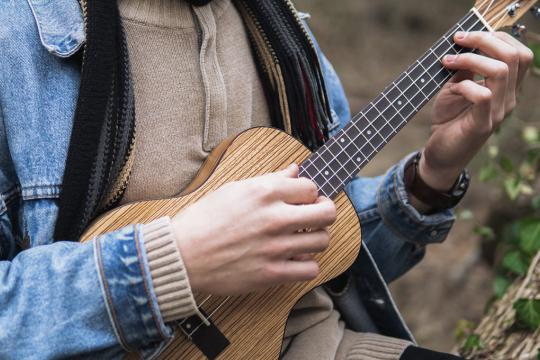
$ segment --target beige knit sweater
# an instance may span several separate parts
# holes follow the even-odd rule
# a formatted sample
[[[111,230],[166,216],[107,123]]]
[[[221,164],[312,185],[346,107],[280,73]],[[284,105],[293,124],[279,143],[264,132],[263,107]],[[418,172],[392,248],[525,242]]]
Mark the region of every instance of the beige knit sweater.
[[[227,137],[254,126],[269,126],[270,119],[264,95],[241,18],[230,0],[215,0],[203,7],[192,7],[182,0],[119,0],[120,11],[126,31],[135,87],[137,131],[135,162],[130,182],[122,203],[175,196],[189,184],[211,150]],[[316,289],[307,295],[296,305],[287,325],[284,348],[288,348],[284,359],[397,359],[409,343],[372,334],[361,334],[346,330],[330,298],[323,289]],[[189,285],[188,272],[184,266],[169,219],[163,218],[142,227],[155,292],[163,319],[168,322],[195,314],[197,307]]]

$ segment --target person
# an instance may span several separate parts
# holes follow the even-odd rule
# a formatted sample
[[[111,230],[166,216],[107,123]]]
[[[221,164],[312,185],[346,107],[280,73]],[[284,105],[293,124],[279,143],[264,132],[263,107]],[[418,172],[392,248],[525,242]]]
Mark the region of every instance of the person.
[[[173,325],[182,319],[200,314],[193,294],[239,295],[278,284],[314,279],[320,269],[311,254],[325,250],[329,242],[327,227],[335,221],[336,210],[332,200],[318,196],[314,182],[299,176],[296,164],[276,173],[227,184],[170,218],[129,226],[80,244],[77,240],[96,215],[119,204],[176,196],[188,185],[211,150],[224,139],[252,126],[274,126],[284,129],[314,150],[351,119],[340,80],[296,11],[286,1],[176,0],[95,0],[79,4],[78,0],[35,1],[13,0],[0,2],[0,283],[0,357],[5,359],[86,358],[119,358],[133,350],[150,359],[160,353],[173,336]],[[454,39],[460,46],[479,49],[480,53],[445,57],[443,64],[458,74],[444,87],[434,106],[431,135],[422,151],[406,157],[379,178],[355,178],[346,188],[362,223],[364,247],[352,268],[338,281],[310,292],[295,307],[288,322],[282,351],[284,359],[367,359],[436,358],[443,355],[418,348],[395,306],[386,286],[421,260],[428,244],[445,240],[454,220],[450,207],[419,199],[405,180],[405,172],[412,167],[431,193],[447,194],[485,141],[515,106],[517,90],[533,58],[530,50],[505,33],[459,32]],[[307,227],[313,228],[311,233],[297,232]],[[473,81],[477,74],[485,80]]]

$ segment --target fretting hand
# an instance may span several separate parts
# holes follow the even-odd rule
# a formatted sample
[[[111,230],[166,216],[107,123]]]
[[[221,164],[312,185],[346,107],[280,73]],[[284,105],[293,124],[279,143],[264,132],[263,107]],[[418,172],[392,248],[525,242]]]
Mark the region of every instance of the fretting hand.
[[[451,81],[444,87],[435,102],[432,123],[432,133],[424,149],[419,165],[420,177],[435,190],[445,191],[449,190],[462,170],[470,161],[484,144],[489,137],[516,105],[516,94],[526,72],[533,60],[533,52],[508,34],[501,32],[494,33],[482,32],[458,32],[454,39],[457,44],[464,47],[478,49],[478,54],[468,53],[455,56],[446,56],[443,60],[443,65],[449,69],[458,71]],[[482,76],[484,80],[474,81],[476,75]]]

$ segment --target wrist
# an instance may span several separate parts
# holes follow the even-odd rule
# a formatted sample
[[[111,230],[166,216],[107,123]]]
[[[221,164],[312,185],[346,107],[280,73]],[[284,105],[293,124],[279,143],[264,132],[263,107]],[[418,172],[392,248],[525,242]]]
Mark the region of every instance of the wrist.
[[[457,176],[450,171],[443,174],[436,172],[432,173],[428,171],[428,174],[436,174],[436,176],[429,178],[430,183],[427,182],[420,173],[420,166],[422,158],[422,154],[418,153],[408,161],[404,169],[404,180],[410,203],[414,207],[421,213],[429,214],[445,210],[454,207],[464,196],[469,184],[470,179],[467,171],[463,170]]]
[[[459,168],[443,168],[435,166],[429,160],[424,151],[423,150],[418,163],[418,176],[432,189],[442,192],[449,192],[455,184],[463,169]]]

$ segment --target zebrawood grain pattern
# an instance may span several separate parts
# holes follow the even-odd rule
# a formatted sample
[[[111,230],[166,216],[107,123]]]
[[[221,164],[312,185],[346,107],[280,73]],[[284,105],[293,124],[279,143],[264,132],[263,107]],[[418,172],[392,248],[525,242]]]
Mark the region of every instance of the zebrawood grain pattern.
[[[334,199],[338,212],[337,220],[330,230],[331,242],[328,250],[316,256],[322,272],[314,281],[275,287],[268,290],[228,299],[213,297],[204,304],[203,309],[209,315],[219,308],[211,318],[232,344],[220,355],[219,359],[278,359],[286,322],[290,311],[302,296],[315,287],[337,276],[349,267],[357,256],[361,243],[360,225],[352,204],[343,192]],[[82,236],[82,241],[87,241],[101,234],[115,230],[130,224],[146,223],[163,216],[173,216],[208,193],[226,183],[260,175],[282,169],[294,162],[299,164],[310,155],[310,151],[299,142],[282,131],[269,128],[254,128],[246,131],[215,149],[189,188],[190,193],[185,193],[177,198],[138,202],[124,205],[105,214],[96,220]],[[160,359],[203,359],[202,353],[188,341],[183,333],[177,331],[175,339],[161,355]],[[196,296],[199,302],[205,296]]]

